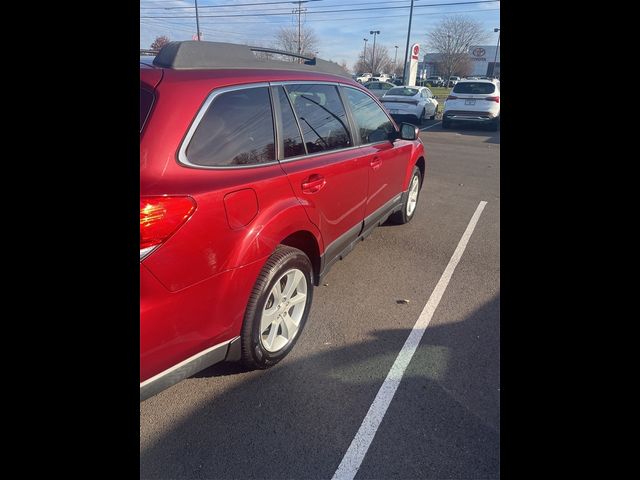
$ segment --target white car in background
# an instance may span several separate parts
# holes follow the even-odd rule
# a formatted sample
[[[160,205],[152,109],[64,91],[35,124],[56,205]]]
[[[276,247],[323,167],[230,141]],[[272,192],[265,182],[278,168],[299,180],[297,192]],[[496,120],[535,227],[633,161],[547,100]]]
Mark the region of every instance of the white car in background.
[[[416,118],[418,124],[421,124],[425,118],[434,119],[438,111],[438,101],[429,88],[416,86],[398,86],[388,90],[380,100],[392,116],[411,116]]]
[[[365,83],[370,81],[372,76],[372,74],[370,73],[364,73],[361,75],[356,77],[356,81],[360,83]]]
[[[453,122],[473,122],[487,125],[494,131],[498,129],[500,121],[500,82],[496,80],[460,80],[453,88],[446,100],[443,113],[442,128],[447,130]]]

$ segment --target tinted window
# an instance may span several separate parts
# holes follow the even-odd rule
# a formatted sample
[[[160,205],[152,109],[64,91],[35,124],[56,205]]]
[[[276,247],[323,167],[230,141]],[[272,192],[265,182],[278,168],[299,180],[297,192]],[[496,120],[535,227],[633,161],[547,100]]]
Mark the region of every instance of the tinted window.
[[[395,87],[388,91],[386,95],[410,96],[414,96],[418,93],[418,89],[405,87]]]
[[[383,83],[382,85],[382,89],[387,90],[391,89],[395,86],[393,84],[387,83]]]
[[[381,89],[381,88],[379,83],[371,83],[365,86],[369,89]]]
[[[348,129],[345,111],[335,86],[325,85],[299,84],[301,85],[287,85],[286,89],[297,116],[308,153],[331,150],[348,147],[352,145]]]
[[[389,138],[389,134],[395,130],[391,122],[380,106],[376,103],[366,94],[352,88],[345,88],[346,95],[352,111],[363,144],[385,141]]]
[[[153,93],[145,89],[141,88],[140,91],[140,132],[142,131],[143,127],[152,105],[153,101]]]
[[[306,154],[304,144],[293,111],[283,87],[278,87],[278,102],[280,107],[282,123],[283,150],[284,158],[292,157]]]
[[[455,93],[466,94],[489,94],[495,92],[495,87],[492,83],[480,82],[464,82],[462,83],[457,83],[454,87],[452,91]]]
[[[267,87],[258,87],[223,93],[216,97],[199,124],[186,150],[186,156],[192,164],[207,166],[246,165],[263,163],[275,160],[274,135],[270,98]]]

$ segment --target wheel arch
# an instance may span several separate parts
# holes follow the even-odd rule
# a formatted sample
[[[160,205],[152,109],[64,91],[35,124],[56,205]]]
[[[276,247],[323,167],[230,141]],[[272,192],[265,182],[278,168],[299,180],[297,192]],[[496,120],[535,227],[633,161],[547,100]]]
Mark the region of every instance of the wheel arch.
[[[312,277],[314,285],[318,286],[319,282],[319,275],[321,267],[321,258],[320,247],[314,235],[309,230],[299,230],[293,233],[292,233],[282,240],[279,244],[296,248],[304,252],[311,261],[313,269]]]

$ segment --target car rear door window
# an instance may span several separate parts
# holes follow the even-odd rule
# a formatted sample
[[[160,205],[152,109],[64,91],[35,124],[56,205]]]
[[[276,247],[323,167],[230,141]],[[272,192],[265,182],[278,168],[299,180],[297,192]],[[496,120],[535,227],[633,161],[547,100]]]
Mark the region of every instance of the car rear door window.
[[[289,158],[306,154],[304,143],[302,139],[301,133],[286,93],[283,87],[277,87],[277,94],[280,112],[281,122],[282,140],[283,158]]]
[[[344,90],[348,101],[363,144],[373,143],[388,140],[391,132],[395,131],[395,128],[381,107],[366,94],[354,88],[345,88]]]
[[[269,92],[267,87],[254,87],[221,93],[212,102],[193,135],[186,150],[186,157],[190,163],[202,166],[219,166],[252,165],[275,161],[274,127]]]
[[[332,85],[322,84],[296,84],[285,86],[289,99],[296,113],[308,153],[327,151],[353,146],[347,123],[346,114],[336,87]]]

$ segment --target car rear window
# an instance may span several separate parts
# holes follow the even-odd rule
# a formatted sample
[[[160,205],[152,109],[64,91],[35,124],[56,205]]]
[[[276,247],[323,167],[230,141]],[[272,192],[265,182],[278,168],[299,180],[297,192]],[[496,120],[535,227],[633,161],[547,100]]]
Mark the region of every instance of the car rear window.
[[[403,87],[399,87],[401,88],[394,88],[390,89],[387,93],[387,95],[409,96],[413,96],[418,93],[418,89]]]
[[[462,82],[455,85],[452,91],[455,93],[466,94],[490,94],[495,91],[495,87],[492,83],[480,82]]]
[[[190,163],[203,166],[226,166],[259,164],[275,161],[274,129],[270,98],[267,87],[255,87],[221,93],[215,98],[200,122],[186,150],[186,157]]]
[[[152,106],[154,97],[152,92],[146,89],[141,87],[140,90],[140,132],[142,132],[145,123]]]

